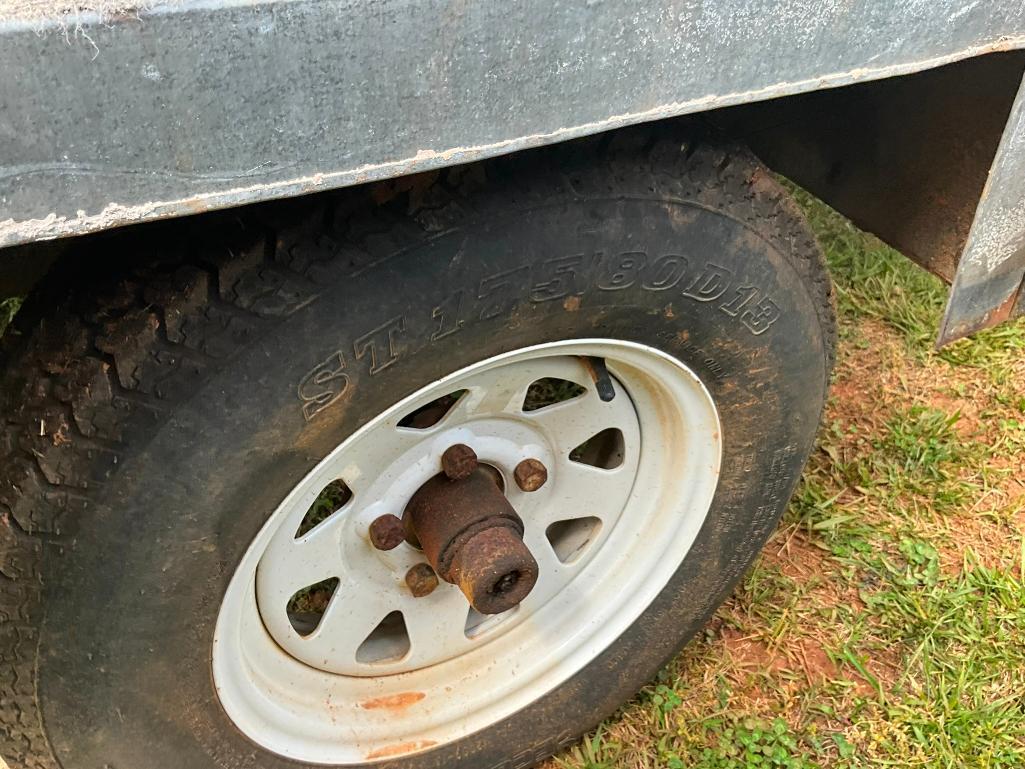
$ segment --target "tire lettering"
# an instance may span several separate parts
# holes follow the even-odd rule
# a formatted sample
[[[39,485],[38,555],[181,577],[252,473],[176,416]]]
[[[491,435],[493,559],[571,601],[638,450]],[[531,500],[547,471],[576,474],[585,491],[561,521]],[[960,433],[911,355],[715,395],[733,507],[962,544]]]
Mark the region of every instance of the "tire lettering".
[[[626,289],[634,285],[646,262],[647,256],[642,252],[634,251],[621,253],[606,264],[597,283],[597,288],[601,290],[610,291]]]
[[[713,301],[721,297],[729,288],[733,274],[730,270],[711,263],[707,263],[702,273],[695,277],[683,291],[683,295],[703,302]]]
[[[538,267],[540,278],[533,286],[529,295],[532,302],[538,303],[560,299],[570,294],[578,292],[577,277],[583,258],[581,254],[555,258],[541,263]]]
[[[482,279],[479,284],[477,299],[483,301],[479,315],[479,320],[488,320],[509,313],[514,305],[517,291],[529,277],[530,269],[527,265],[507,270]]]
[[[758,293],[757,288],[750,286],[742,286],[735,290],[735,294],[731,301],[726,304],[720,306],[720,310],[734,318]]]
[[[651,291],[660,291],[670,289],[677,285],[688,269],[688,260],[682,255],[669,254],[660,257],[653,263],[648,271],[648,277],[642,282],[642,288]]]
[[[437,327],[430,337],[430,341],[436,341],[457,332],[464,325],[459,316],[460,307],[462,302],[462,291],[458,291],[433,308],[431,317],[437,321]]]
[[[359,361],[369,354],[369,374],[376,375],[396,362],[401,355],[396,345],[396,337],[405,331],[405,321],[402,315],[393,318],[364,335],[356,339],[353,346],[355,358]]]
[[[323,362],[311,370],[301,381],[298,387],[298,395],[302,403],[302,413],[307,422],[342,397],[348,388],[348,377],[343,370],[345,366],[343,353],[339,351],[334,353]]]
[[[780,308],[770,299],[766,298],[759,302],[754,309],[744,312],[741,318],[741,323],[747,327],[755,336],[760,335],[769,329],[774,322],[780,317]]]
[[[621,252],[601,265],[596,279],[590,269],[583,275],[584,254],[578,254],[550,259],[537,266],[537,281],[530,285],[531,267],[524,265],[484,277],[478,282],[477,308],[464,307],[464,291],[458,290],[437,302],[429,311],[433,329],[428,338],[432,343],[460,331],[466,322],[462,316],[466,312],[482,320],[488,320],[510,313],[528,285],[527,298],[536,303],[583,295],[589,287],[602,291],[624,290],[636,286],[645,291],[664,291],[678,286],[689,270],[689,260],[681,254],[664,254],[650,262],[646,253],[639,251]],[[343,352],[336,350],[304,376],[297,387],[304,418],[307,422],[339,400],[350,389]],[[356,360],[367,359],[369,375],[376,375],[398,361],[404,351],[399,339],[408,331],[405,316],[397,315],[354,340],[352,348]],[[717,309],[728,316],[736,318],[753,335],[765,334],[782,315],[779,305],[755,286],[739,285]],[[705,303],[724,298],[730,290],[734,278],[732,270],[707,262],[681,292],[683,296]],[[717,380],[727,374],[716,360],[699,350],[704,364]],[[596,252],[587,264],[592,264],[602,256]]]

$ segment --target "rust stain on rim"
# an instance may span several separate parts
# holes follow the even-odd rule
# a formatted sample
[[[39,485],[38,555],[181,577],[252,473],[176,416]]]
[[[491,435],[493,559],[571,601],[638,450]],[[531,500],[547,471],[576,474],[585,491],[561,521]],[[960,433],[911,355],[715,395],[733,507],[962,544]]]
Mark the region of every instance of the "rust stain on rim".
[[[367,760],[399,756],[434,746],[438,742],[429,740],[402,743],[373,751],[366,755]]]
[[[379,710],[379,709],[396,711],[405,709],[416,703],[425,699],[426,694],[422,692],[405,692],[399,694],[367,700],[360,705],[363,709],[370,710]]]

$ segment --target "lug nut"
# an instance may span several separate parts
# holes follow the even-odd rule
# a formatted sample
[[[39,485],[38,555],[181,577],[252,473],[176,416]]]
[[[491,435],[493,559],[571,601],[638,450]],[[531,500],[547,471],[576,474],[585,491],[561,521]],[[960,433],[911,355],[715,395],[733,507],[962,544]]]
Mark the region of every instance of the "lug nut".
[[[531,457],[520,462],[514,470],[514,477],[517,484],[520,489],[526,492],[532,492],[537,490],[542,487],[547,480],[548,475],[546,467],[538,460]]]
[[[409,569],[405,577],[405,581],[413,596],[418,598],[427,596],[437,588],[439,584],[439,579],[433,568],[428,563],[418,563]]]
[[[470,447],[464,444],[454,444],[445,450],[441,459],[442,469],[445,475],[451,480],[462,480],[467,478],[478,468],[478,460],[475,451]]]
[[[404,540],[406,535],[404,525],[401,519],[391,514],[385,514],[374,520],[369,527],[369,534],[370,540],[374,547],[380,550],[391,550],[398,546]]]

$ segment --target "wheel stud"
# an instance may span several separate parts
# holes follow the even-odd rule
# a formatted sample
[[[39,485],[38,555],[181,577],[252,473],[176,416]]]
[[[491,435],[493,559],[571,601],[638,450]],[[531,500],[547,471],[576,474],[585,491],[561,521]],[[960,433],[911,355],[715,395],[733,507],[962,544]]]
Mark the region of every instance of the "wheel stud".
[[[439,579],[433,568],[428,563],[418,563],[409,569],[405,577],[405,581],[413,596],[418,598],[427,596],[437,588],[439,583]]]
[[[391,550],[398,546],[404,540],[406,535],[404,525],[401,519],[391,514],[386,514],[377,518],[370,524],[369,531],[370,540],[374,547],[380,550]]]
[[[514,471],[514,477],[517,484],[520,489],[526,492],[532,492],[537,490],[543,486],[546,481],[548,476],[546,467],[538,460],[531,457],[520,462],[516,467]]]
[[[478,459],[474,449],[464,444],[454,444],[444,451],[441,459],[442,469],[445,475],[451,480],[464,480],[474,473],[478,465]]]

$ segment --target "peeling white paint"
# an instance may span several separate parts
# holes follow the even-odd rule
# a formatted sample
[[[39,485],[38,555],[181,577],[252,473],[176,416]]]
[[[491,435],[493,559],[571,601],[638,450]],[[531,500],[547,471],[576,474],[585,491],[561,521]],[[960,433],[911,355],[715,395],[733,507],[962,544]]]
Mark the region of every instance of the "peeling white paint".
[[[80,211],[72,218],[51,213],[47,217],[20,221],[9,218],[0,222],[0,247],[20,243],[57,238],[131,224],[346,186],[418,172],[544,145],[627,126],[727,106],[769,99],[787,95],[916,72],[990,52],[1025,47],[1025,36],[1001,38],[951,54],[897,65],[858,68],[793,82],[781,82],[757,89],[722,95],[712,94],[686,101],[669,103],[647,110],[611,116],[602,120],[514,138],[492,143],[439,150],[425,149],[408,158],[364,164],[351,169],[318,173],[289,180],[238,186],[178,199],[131,204],[109,203],[100,213],[90,214]]]
[[[986,274],[995,271],[1025,247],[1025,199],[1020,199],[1007,207],[980,209],[980,225],[970,239],[964,254],[965,264],[974,267],[980,267]]]

